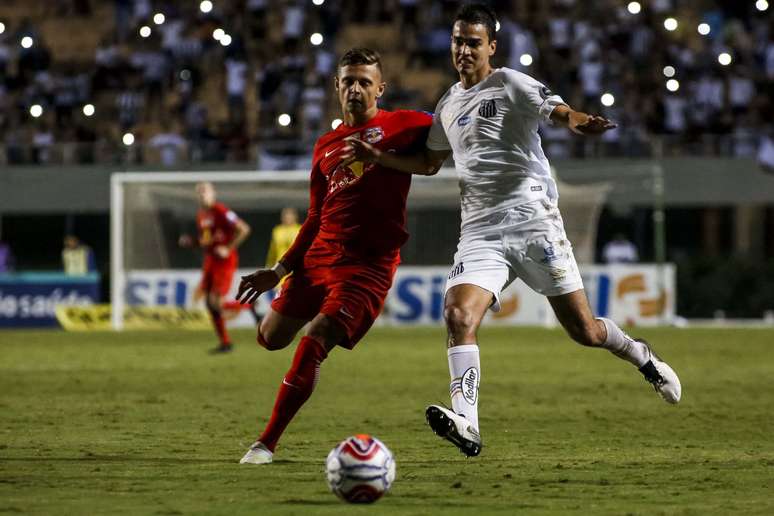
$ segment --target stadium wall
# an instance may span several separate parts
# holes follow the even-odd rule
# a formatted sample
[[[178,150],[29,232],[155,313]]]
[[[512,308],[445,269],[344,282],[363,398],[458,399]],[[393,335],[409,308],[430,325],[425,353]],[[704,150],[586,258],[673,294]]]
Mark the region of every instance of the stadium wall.
[[[0,174],[0,214],[15,213],[39,214],[68,212],[87,213],[108,213],[110,206],[110,174],[120,167],[109,166],[53,167],[8,166]],[[752,203],[769,204],[774,203],[774,175],[763,173],[753,159],[712,158],[664,158],[661,162],[665,179],[665,204],[670,206],[746,205]],[[583,182],[584,175],[594,168],[619,169],[624,173],[629,168],[642,162],[637,160],[611,159],[557,160],[554,164],[562,180],[570,183]],[[629,192],[626,197],[620,197],[613,191],[610,198],[629,205],[647,205],[653,202],[649,192],[643,189],[639,194]],[[229,166],[215,167],[208,165],[199,170],[215,171],[222,170],[238,170],[251,171],[251,168]],[[132,171],[143,172],[143,168],[133,168]]]

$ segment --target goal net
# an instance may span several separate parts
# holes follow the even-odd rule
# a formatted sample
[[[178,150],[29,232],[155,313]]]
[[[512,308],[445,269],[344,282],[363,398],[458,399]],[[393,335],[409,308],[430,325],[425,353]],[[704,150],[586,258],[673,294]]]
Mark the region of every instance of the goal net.
[[[240,270],[252,270],[265,264],[272,227],[279,223],[279,211],[285,207],[296,207],[302,221],[308,204],[308,171],[269,172],[145,172],[113,174],[111,182],[111,283],[112,320],[114,328],[121,328],[124,307],[128,304],[185,304],[186,287],[169,276],[168,271],[186,271],[189,285],[201,265],[201,254],[177,246],[180,234],[196,234],[195,218],[198,207],[195,183],[209,180],[215,187],[218,200],[232,209],[252,227],[252,233],[240,249]],[[450,266],[456,248],[460,225],[458,177],[453,169],[446,168],[434,177],[414,177],[408,204],[408,228],[411,238],[402,250],[402,264],[414,266]],[[592,263],[595,252],[597,223],[602,209],[613,191],[626,196],[626,189],[616,191],[618,183],[629,184],[634,190],[643,187],[637,180],[621,180],[625,173],[589,175],[590,169],[584,174],[569,173],[570,182],[559,181],[560,205],[568,235],[579,263]]]

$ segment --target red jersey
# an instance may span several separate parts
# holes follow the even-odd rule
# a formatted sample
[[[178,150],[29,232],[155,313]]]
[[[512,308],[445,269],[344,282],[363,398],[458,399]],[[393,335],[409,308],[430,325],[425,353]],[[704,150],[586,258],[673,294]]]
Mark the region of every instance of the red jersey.
[[[411,153],[423,149],[432,120],[430,114],[414,111],[390,111],[379,110],[376,116],[361,126],[350,127],[343,124],[319,138],[314,149],[310,185],[310,203],[307,216],[294,243],[281,260],[291,271],[300,265],[306,252],[316,239],[341,244],[348,252],[361,257],[384,256],[397,253],[409,237],[406,228],[406,202],[411,182],[411,174],[357,161],[342,167],[339,156],[345,145],[344,138],[354,136],[386,152]]]
[[[238,219],[237,215],[231,210],[221,203],[216,203],[208,209],[200,208],[197,214],[197,225],[199,233],[199,243],[204,249],[206,254],[215,257],[213,249],[217,246],[230,244],[234,237],[236,223]],[[237,252],[233,249],[232,256]]]

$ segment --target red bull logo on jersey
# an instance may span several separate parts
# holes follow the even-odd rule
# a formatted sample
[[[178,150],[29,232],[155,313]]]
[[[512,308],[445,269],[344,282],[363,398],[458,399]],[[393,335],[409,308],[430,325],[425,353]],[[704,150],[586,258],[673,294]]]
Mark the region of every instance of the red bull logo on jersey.
[[[345,166],[338,166],[329,179],[329,193],[333,193],[354,183],[362,177],[366,169],[364,163],[358,161]]]
[[[372,144],[381,141],[384,137],[384,132],[382,127],[378,126],[376,127],[371,127],[364,130],[363,134],[363,138],[367,143]]]

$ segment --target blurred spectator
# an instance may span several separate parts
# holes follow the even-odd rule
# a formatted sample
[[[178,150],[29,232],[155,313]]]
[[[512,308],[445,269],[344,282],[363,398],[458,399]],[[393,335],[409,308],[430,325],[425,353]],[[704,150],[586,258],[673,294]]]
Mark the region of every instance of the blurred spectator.
[[[63,272],[68,275],[84,275],[95,270],[95,263],[93,253],[90,247],[80,242],[76,236],[72,235],[68,235],[64,237],[64,247],[62,251]]]
[[[13,272],[15,264],[13,255],[9,244],[1,240],[0,241],[0,274],[4,273]]]
[[[612,240],[605,245],[602,252],[604,262],[609,264],[616,263],[634,263],[640,260],[636,246],[621,233],[617,233]]]
[[[162,127],[162,132],[152,137],[148,142],[149,147],[158,153],[161,164],[166,167],[174,167],[180,165],[187,150],[187,141],[177,131],[172,128],[172,124],[164,120]]]
[[[250,148],[281,149],[293,161],[310,150],[313,141],[338,114],[336,105],[327,98],[336,69],[336,51],[351,43],[373,46],[383,54],[389,76],[384,108],[432,109],[438,95],[457,79],[448,65],[450,23],[459,1],[398,0],[371,3],[354,0],[327,0],[319,6],[307,0],[240,0],[217,2],[211,13],[200,12],[199,3],[170,0],[54,0],[30,17],[9,21],[0,39],[0,131],[4,145],[0,158],[11,164],[47,161],[118,162],[127,154],[120,137],[127,130],[151,135],[162,120],[173,118],[186,122],[177,136],[189,144],[188,160],[250,159]],[[548,152],[555,156],[577,157],[601,154],[652,156],[662,134],[667,136],[666,150],[740,156],[765,155],[769,116],[774,76],[774,28],[770,13],[715,0],[654,0],[642,3],[642,13],[630,14],[624,2],[582,2],[578,0],[554,0],[539,2],[494,2],[500,18],[496,61],[537,78],[579,110],[601,111],[600,95],[610,91],[617,99],[610,112],[620,127],[597,142],[581,144],[548,126],[543,131]],[[92,20],[100,43],[86,37],[80,57],[66,40],[78,37],[84,20]],[[68,140],[82,137],[99,143],[86,152]],[[698,19],[711,25],[706,37],[688,29]],[[56,17],[61,31],[40,31],[40,24]],[[84,132],[82,107],[85,103],[96,107]],[[678,31],[668,32],[662,23],[670,15],[680,22]],[[324,35],[323,45],[313,47],[306,38],[315,31]],[[291,116],[291,126],[278,129],[277,117],[284,112]],[[44,113],[40,121],[30,115],[30,106],[40,104]],[[718,62],[720,52],[728,52],[733,61],[726,67]],[[167,19],[158,26],[151,18],[160,11]],[[152,33],[141,37],[139,28],[147,25]],[[231,40],[216,40],[218,29]],[[667,79],[678,81],[667,90]],[[55,62],[48,45],[57,50]]]

